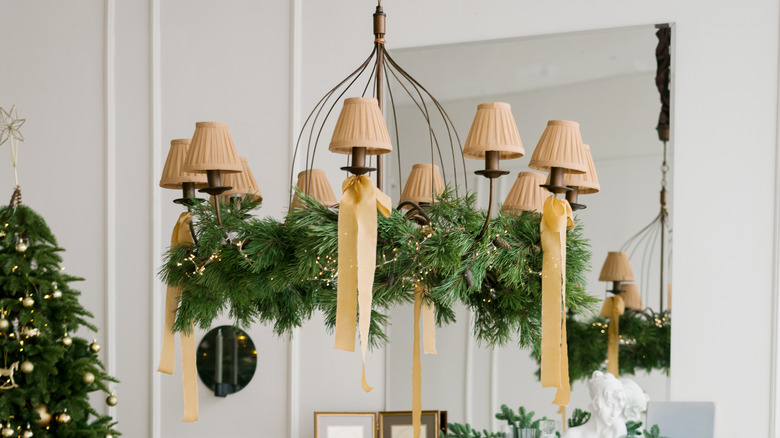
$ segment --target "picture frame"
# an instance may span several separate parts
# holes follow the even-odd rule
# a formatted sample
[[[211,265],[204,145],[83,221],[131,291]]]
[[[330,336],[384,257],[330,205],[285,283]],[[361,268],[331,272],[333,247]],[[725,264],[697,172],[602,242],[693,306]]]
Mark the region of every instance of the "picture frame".
[[[378,438],[412,438],[412,411],[381,411],[378,415],[379,419]],[[441,429],[446,432],[446,411],[430,410],[426,410],[422,412],[421,422],[422,430],[421,438],[439,438]],[[441,423],[444,418],[445,424]]]
[[[376,438],[376,433],[377,429],[375,412],[334,412],[316,411],[314,414],[314,438]]]

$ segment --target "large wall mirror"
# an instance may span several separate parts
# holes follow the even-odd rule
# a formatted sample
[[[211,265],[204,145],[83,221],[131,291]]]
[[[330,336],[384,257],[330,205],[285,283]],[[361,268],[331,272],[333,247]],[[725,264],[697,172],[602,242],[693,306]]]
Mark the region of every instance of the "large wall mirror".
[[[585,143],[590,144],[601,186],[601,193],[579,197],[588,208],[577,213],[592,245],[592,269],[588,279],[588,291],[599,298],[607,297],[608,284],[598,281],[599,271],[608,251],[614,251],[658,215],[663,146],[655,130],[661,105],[655,83],[657,38],[655,26],[651,25],[580,33],[407,49],[392,52],[393,58],[440,100],[464,141],[479,103],[497,101],[510,102],[526,152],[523,158],[500,163],[513,173],[498,180],[498,202],[505,198],[519,171],[527,170],[528,161],[548,119],[578,120]],[[491,350],[475,344],[471,336],[468,310],[460,309],[458,323],[437,331],[439,355],[423,357],[423,408],[449,410],[451,421],[471,423],[475,428],[498,428],[493,415],[504,402],[515,409],[521,405],[549,417],[558,418],[552,403],[555,390],[542,388],[535,375],[537,366],[528,351],[520,351],[513,345]],[[387,163],[387,189],[394,200],[399,198],[401,187],[413,164],[431,162],[428,131],[415,105],[400,92],[394,95],[398,123],[402,128],[403,156],[391,155]],[[394,309],[390,331],[392,339],[387,356],[387,409],[407,409],[411,399],[411,358],[412,320],[410,308]],[[631,259],[645,305],[658,311],[661,291],[657,273],[659,262],[656,248],[640,270],[641,253]],[[640,373],[633,377],[655,402],[668,400],[667,372]],[[482,208],[487,205],[487,181],[472,172],[483,164],[477,160],[466,160],[469,189],[476,192]],[[585,382],[574,382],[571,408],[586,408],[589,400]],[[452,160],[445,156],[442,171],[451,172]]]

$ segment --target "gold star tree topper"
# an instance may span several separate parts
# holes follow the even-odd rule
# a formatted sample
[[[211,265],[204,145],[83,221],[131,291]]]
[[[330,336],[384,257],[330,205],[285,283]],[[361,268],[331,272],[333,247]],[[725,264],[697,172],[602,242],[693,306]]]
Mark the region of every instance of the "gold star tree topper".
[[[11,138],[24,142],[24,138],[19,129],[25,123],[26,119],[18,119],[17,112],[15,105],[13,105],[9,112],[0,107],[0,146]]]

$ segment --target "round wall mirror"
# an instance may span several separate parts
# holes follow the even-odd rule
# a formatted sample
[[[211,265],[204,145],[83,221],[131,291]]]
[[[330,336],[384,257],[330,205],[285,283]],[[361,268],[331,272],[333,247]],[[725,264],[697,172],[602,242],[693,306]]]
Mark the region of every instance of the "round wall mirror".
[[[241,390],[250,382],[255,373],[257,365],[257,351],[251,339],[244,331],[232,326],[220,326],[209,331],[203,338],[198,347],[196,364],[199,376],[205,385],[213,390],[216,396],[223,397]]]

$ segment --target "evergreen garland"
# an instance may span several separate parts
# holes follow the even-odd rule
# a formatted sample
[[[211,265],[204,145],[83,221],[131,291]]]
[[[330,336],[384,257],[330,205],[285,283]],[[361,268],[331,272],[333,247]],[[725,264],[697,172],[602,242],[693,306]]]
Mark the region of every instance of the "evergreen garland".
[[[655,370],[668,370],[670,366],[671,315],[668,311],[657,313],[649,309],[640,312],[628,309],[620,318],[619,359],[619,375],[633,375],[638,370],[650,371]],[[594,370],[606,370],[609,319],[601,317],[596,317],[582,322],[573,316],[568,316],[567,329],[570,381],[589,380]],[[534,353],[538,363],[541,359],[538,348]],[[537,377],[541,372],[537,370]]]
[[[542,255],[540,239],[540,214],[527,212],[515,217],[502,214],[492,219],[485,235],[477,241],[486,213],[474,208],[474,195],[457,199],[447,190],[438,202],[424,208],[432,222],[421,226],[396,210],[387,219],[379,215],[376,269],[369,343],[373,347],[388,341],[381,328],[387,323],[387,311],[395,305],[413,302],[415,283],[420,282],[428,286],[426,295],[435,305],[438,325],[445,325],[455,320],[454,304],[461,303],[469,307],[475,314],[474,334],[479,341],[492,345],[503,345],[515,338],[521,347],[535,347],[540,340]],[[299,193],[303,207],[290,211],[283,222],[270,218],[258,219],[248,214],[258,206],[255,202],[233,200],[221,203],[222,227],[218,224],[214,207],[208,203],[195,202],[192,208],[197,242],[192,248],[178,246],[170,249],[160,273],[164,281],[183,290],[174,330],[186,330],[192,322],[205,330],[220,313],[227,311],[237,325],[246,326],[256,321],[273,324],[275,332],[281,336],[309,319],[314,310],[323,311],[328,329],[335,325],[337,277],[338,213]],[[596,300],[584,291],[584,275],[590,259],[588,244],[578,228],[567,234],[567,307],[576,313],[592,308]]]

